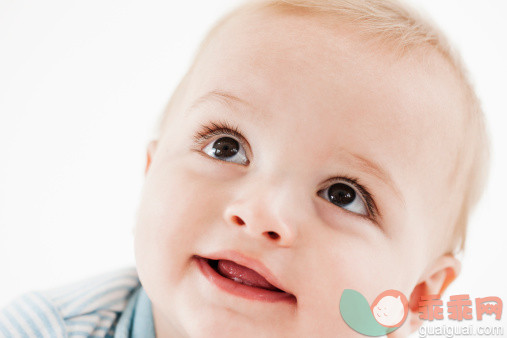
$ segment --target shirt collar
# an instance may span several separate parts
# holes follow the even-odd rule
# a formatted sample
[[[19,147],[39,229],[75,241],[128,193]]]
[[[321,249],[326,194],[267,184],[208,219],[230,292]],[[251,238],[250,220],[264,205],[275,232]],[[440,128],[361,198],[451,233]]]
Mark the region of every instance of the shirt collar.
[[[128,302],[127,306],[122,314],[118,323],[114,338],[156,338],[155,334],[153,318],[151,306],[151,302],[141,285],[134,293]]]

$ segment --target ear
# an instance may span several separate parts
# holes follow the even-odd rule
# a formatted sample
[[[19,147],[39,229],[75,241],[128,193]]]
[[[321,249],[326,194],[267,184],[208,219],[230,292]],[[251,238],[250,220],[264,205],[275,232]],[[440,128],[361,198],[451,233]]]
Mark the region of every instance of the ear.
[[[159,140],[153,140],[151,141],[150,141],[147,147],[147,161],[145,171],[145,177],[150,167],[150,166],[157,147],[158,141]]]
[[[422,296],[436,294],[442,295],[450,284],[456,279],[461,269],[461,263],[453,254],[445,254],[437,258],[428,268],[421,278],[419,282],[412,291],[409,302],[409,312],[407,322],[410,326],[410,332],[414,332],[423,324],[423,320],[419,318],[419,302]]]
[[[147,160],[145,170],[145,176],[146,176],[153,159],[157,147],[158,141],[159,140],[153,140],[148,143],[147,150]],[[132,234],[134,238],[135,236],[136,227],[134,225],[132,228]],[[136,213],[136,220],[137,218],[137,211]]]

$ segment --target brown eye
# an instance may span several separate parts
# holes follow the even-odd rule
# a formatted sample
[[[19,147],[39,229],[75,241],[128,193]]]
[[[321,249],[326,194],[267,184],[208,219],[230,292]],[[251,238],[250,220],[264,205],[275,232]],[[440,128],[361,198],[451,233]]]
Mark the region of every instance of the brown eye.
[[[221,137],[213,141],[206,145],[202,151],[211,157],[228,162],[233,162],[245,165],[249,163],[249,162],[246,156],[246,152],[242,144],[235,139],[226,135],[225,137]]]
[[[239,143],[234,139],[230,137],[222,137],[214,142],[212,148],[214,152],[214,155],[219,158],[229,158],[233,156],[238,153],[239,149]]]
[[[337,206],[355,213],[367,216],[368,214],[368,210],[366,204],[361,196],[357,193],[355,188],[348,184],[341,182],[334,184],[323,190],[319,192],[319,196],[320,195],[332,203]]]
[[[332,203],[341,206],[345,206],[353,202],[356,196],[354,189],[347,185],[342,183],[337,183],[330,186],[327,193],[329,198]]]

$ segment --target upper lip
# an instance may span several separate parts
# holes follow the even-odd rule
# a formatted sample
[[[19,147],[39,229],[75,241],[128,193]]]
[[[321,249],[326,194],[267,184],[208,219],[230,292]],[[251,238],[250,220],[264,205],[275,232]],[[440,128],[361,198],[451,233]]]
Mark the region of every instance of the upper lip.
[[[222,251],[215,252],[200,257],[212,260],[229,260],[246,267],[254,271],[263,277],[271,284],[275,287],[287,293],[290,293],[267,267],[260,261],[256,259],[252,258],[233,250],[224,250]]]

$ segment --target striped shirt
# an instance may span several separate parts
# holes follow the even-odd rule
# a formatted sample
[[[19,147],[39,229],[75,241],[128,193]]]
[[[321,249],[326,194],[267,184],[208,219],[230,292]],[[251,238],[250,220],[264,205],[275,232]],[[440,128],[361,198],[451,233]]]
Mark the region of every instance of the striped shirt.
[[[130,337],[130,330],[138,296],[142,294],[144,305],[143,309],[150,311],[149,315],[151,318],[151,305],[141,286],[135,267],[131,267],[99,275],[64,287],[40,291],[33,291],[22,295],[16,298],[0,311],[0,337],[21,337],[25,338],[38,337],[53,337],[57,338],[66,337],[112,337],[110,338]],[[122,315],[128,309],[128,316]]]

